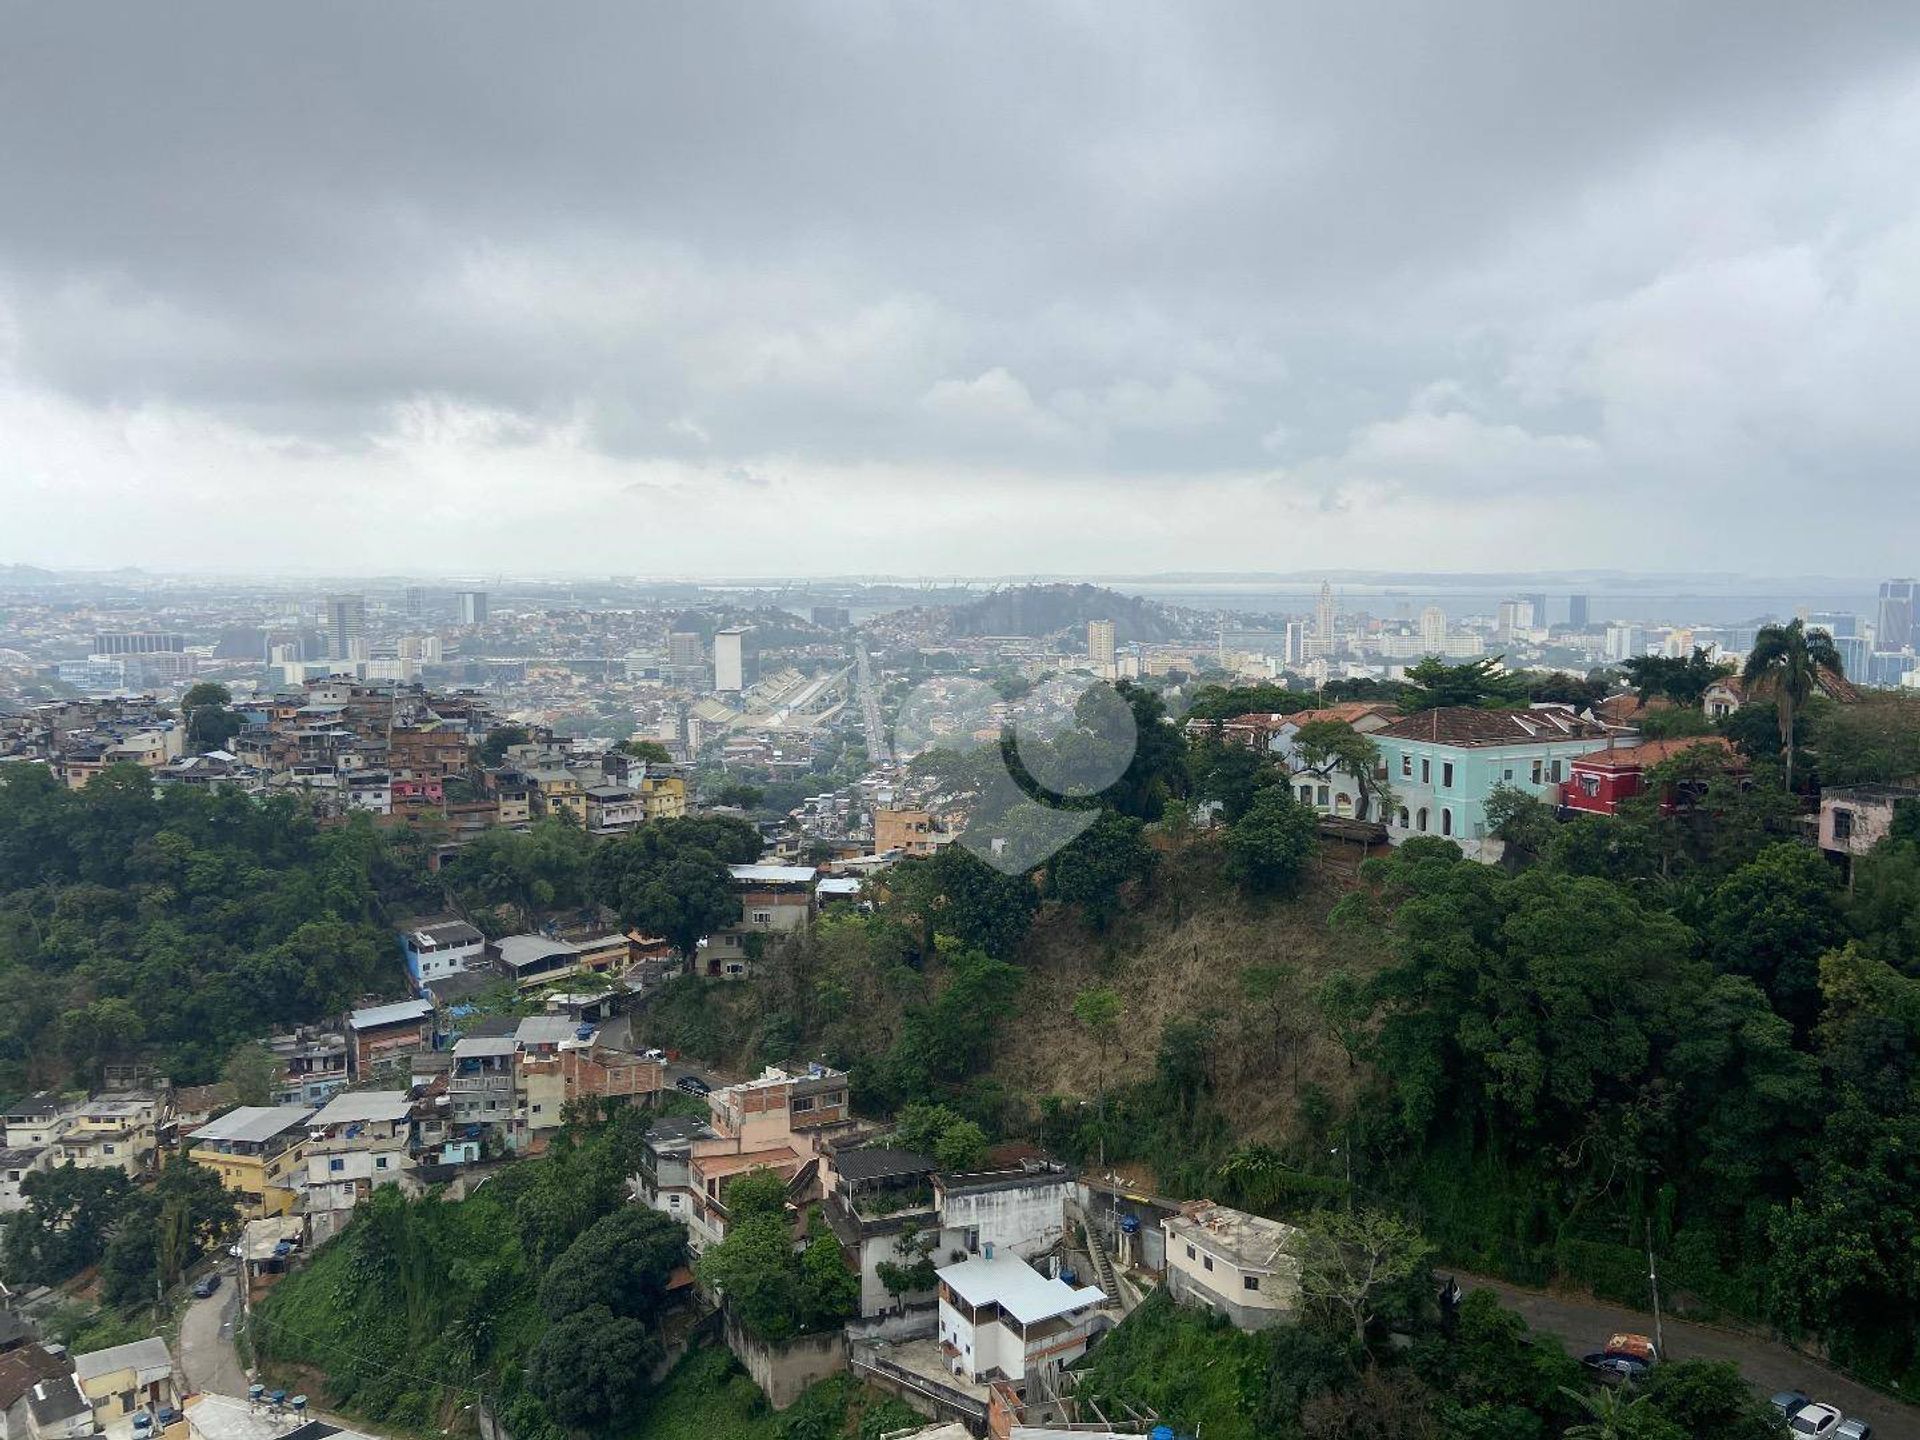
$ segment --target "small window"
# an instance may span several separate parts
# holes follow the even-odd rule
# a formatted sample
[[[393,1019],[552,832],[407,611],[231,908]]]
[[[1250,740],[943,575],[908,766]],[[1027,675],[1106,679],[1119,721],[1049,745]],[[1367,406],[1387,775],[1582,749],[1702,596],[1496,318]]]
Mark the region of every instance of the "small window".
[[[1588,798],[1594,798],[1598,796],[1600,787],[1599,777],[1589,774],[1583,774],[1578,777],[1580,792]]]
[[[376,1170],[387,1170],[389,1163],[388,1157],[381,1156],[376,1158],[375,1166]]]
[[[1443,808],[1441,812],[1441,832],[1443,836],[1451,836],[1453,832],[1453,816],[1450,808]]]
[[[1258,1276],[1248,1275],[1243,1278],[1243,1288],[1247,1291],[1254,1291],[1256,1292],[1260,1290],[1260,1280]]]
[[[1419,832],[1424,833],[1429,829],[1429,811],[1423,806],[1417,813],[1416,820],[1416,827]]]
[[[1398,812],[1398,827],[1404,830],[1410,827],[1410,818],[1408,809],[1402,806]]]
[[[1188,1260],[1191,1261],[1197,1258],[1196,1246],[1190,1244],[1186,1246],[1186,1255]]]
[[[1542,782],[1543,774],[1543,761],[1536,759],[1531,762],[1531,782],[1537,785]]]
[[[1309,784],[1302,784],[1299,788],[1299,801],[1304,804],[1311,804],[1313,800],[1313,786]]]
[[[1326,785],[1318,786],[1317,801],[1318,805],[1324,808],[1330,804],[1330,787]]]
[[[1401,776],[1410,778],[1413,773],[1413,764],[1411,755],[1403,753],[1401,757]]]
[[[1442,788],[1452,788],[1454,781],[1454,766],[1452,762],[1444,762],[1442,768]]]
[[[1203,1257],[1203,1268],[1210,1273],[1214,1268],[1214,1263],[1213,1259],[1210,1255]]]
[[[1503,773],[1503,777],[1505,781],[1511,782],[1514,777],[1514,772],[1512,768],[1508,766]]]
[[[1551,761],[1550,770],[1550,779],[1557,784],[1563,777],[1563,762],[1557,758]]]
[[[1422,784],[1431,784],[1431,760],[1423,757],[1421,761],[1421,770],[1420,779]]]
[[[344,1170],[344,1159],[340,1157],[334,1157],[329,1160],[329,1172],[339,1172]]]
[[[1832,832],[1835,840],[1845,841],[1852,839],[1854,828],[1854,815],[1852,811],[1844,808],[1835,808],[1832,814]]]

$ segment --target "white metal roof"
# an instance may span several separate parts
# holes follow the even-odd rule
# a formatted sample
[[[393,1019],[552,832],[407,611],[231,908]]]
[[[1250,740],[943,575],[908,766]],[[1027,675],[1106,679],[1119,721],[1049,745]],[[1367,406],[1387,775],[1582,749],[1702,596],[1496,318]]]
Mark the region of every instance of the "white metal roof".
[[[798,884],[812,880],[817,872],[816,867],[748,864],[728,867],[733,878],[738,881],[753,882]]]
[[[512,1036],[481,1036],[460,1039],[453,1048],[453,1054],[457,1058],[510,1055],[515,1052],[516,1042]]]
[[[528,1016],[521,1020],[512,1039],[520,1045],[541,1044],[556,1044],[573,1039],[579,1027],[578,1023],[565,1016]]]
[[[581,953],[581,947],[566,941],[540,935],[523,934],[504,937],[496,943],[501,960],[516,969],[555,954],[574,955]]]
[[[1105,1294],[1096,1287],[1072,1287],[1057,1278],[1044,1277],[1019,1258],[1001,1256],[990,1259],[977,1257],[937,1270],[938,1278],[971,1305],[998,1304],[1022,1324],[1031,1324],[1105,1302]]]
[[[405,1091],[366,1091],[362,1092],[343,1092],[334,1096],[307,1124],[313,1128],[345,1123],[398,1120],[407,1117],[411,1104]]]
[[[433,1012],[432,1002],[422,999],[414,999],[365,1008],[351,1013],[348,1022],[354,1030],[376,1028],[385,1025],[426,1018]]]
[[[306,1125],[314,1112],[305,1106],[240,1106],[192,1132],[188,1138],[196,1142],[264,1142],[288,1130]]]

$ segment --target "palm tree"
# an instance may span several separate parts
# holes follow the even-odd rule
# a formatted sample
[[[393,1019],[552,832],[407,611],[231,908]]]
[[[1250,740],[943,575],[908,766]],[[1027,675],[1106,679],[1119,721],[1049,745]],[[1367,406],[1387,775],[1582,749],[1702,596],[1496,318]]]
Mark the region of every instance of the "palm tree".
[[[1743,680],[1750,694],[1770,693],[1775,698],[1785,761],[1787,789],[1792,790],[1794,753],[1793,731],[1797,713],[1815,693],[1821,670],[1842,676],[1844,666],[1827,630],[1807,631],[1798,617],[1785,625],[1761,627],[1744,665]]]
[[[1563,1431],[1564,1440],[1624,1440],[1631,1432],[1632,1419],[1628,1412],[1647,1398],[1644,1394],[1628,1399],[1623,1388],[1604,1388],[1595,1393],[1579,1391],[1563,1386],[1561,1392],[1581,1408],[1589,1418]]]

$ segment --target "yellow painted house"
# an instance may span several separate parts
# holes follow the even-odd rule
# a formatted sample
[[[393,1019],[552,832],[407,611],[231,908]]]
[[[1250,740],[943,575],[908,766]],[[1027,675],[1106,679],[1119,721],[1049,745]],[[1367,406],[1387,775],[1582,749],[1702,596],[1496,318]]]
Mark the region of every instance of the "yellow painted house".
[[[236,1192],[243,1220],[285,1215],[293,1211],[300,1189],[312,1109],[301,1106],[239,1106],[191,1133],[189,1158],[214,1170],[228,1189]]]

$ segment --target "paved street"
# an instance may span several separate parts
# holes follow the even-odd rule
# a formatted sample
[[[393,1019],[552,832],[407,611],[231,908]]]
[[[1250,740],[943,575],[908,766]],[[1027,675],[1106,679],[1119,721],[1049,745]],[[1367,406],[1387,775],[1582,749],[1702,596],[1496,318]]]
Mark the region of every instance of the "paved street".
[[[1920,1440],[1920,1408],[1891,1400],[1778,1343],[1760,1337],[1668,1318],[1663,1327],[1667,1358],[1732,1361],[1753,1385],[1767,1395],[1791,1388],[1872,1421],[1876,1440]],[[1652,1315],[1592,1300],[1548,1294],[1461,1272],[1455,1272],[1463,1288],[1485,1288],[1494,1291],[1507,1306],[1522,1315],[1533,1329],[1559,1338],[1571,1354],[1578,1355],[1598,1349],[1613,1332],[1653,1333]]]
[[[222,1286],[209,1298],[192,1300],[180,1324],[177,1360],[192,1390],[245,1397],[249,1382],[234,1345],[234,1332],[240,1317],[240,1294],[232,1274],[223,1272]]]

